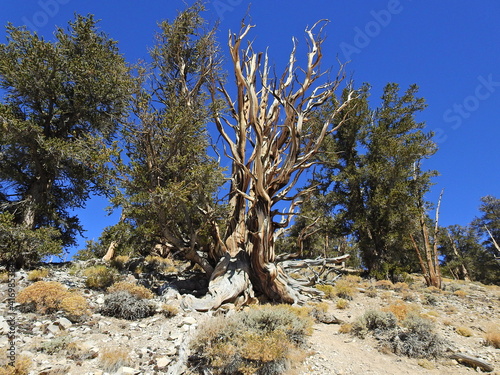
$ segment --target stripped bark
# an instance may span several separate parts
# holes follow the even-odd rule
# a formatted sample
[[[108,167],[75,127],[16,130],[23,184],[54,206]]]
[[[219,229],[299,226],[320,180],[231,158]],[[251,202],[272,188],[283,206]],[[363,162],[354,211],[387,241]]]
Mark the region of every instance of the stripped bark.
[[[305,192],[294,193],[296,184],[304,171],[315,164],[315,158],[326,135],[340,127],[346,118],[337,118],[354,96],[352,90],[346,101],[340,102],[326,121],[312,128],[308,121],[316,109],[334,96],[344,76],[343,65],[334,81],[319,84],[318,80],[324,76],[318,69],[322,58],[322,32],[326,22],[321,21],[306,30],[308,49],[306,67],[300,71],[296,66],[296,42],[293,38],[293,46],[287,67],[281,78],[271,77],[267,54],[253,52],[251,43],[242,51],[242,42],[253,26],[244,26],[239,34],[230,35],[229,48],[235,76],[236,88],[236,98],[232,99],[222,82],[214,82],[212,93],[214,102],[220,94],[228,106],[229,118],[218,112],[215,117],[217,128],[226,146],[226,155],[231,161],[231,184],[229,194],[230,220],[224,234],[218,232],[216,249],[221,249],[227,253],[214,272],[217,276],[209,283],[211,307],[203,303],[202,308],[213,308],[223,300],[234,299],[238,291],[241,296],[248,293],[249,285],[244,275],[248,274],[251,286],[271,300],[287,303],[301,303],[309,291],[289,277],[283,269],[275,260],[275,242],[278,232],[289,225],[300,198]],[[227,259],[237,259],[241,260],[234,264],[240,268],[235,270],[226,265]],[[239,255],[242,251],[248,256],[248,264]],[[288,202],[288,210],[282,210],[283,202]],[[225,271],[225,276],[219,276],[218,271]],[[192,306],[198,306],[196,301],[191,301]],[[226,292],[229,288],[233,293]]]

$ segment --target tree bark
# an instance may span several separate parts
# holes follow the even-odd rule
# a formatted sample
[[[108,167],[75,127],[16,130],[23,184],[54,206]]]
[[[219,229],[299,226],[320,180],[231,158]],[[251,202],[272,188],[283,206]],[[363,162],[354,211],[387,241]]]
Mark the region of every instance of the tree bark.
[[[222,83],[213,83],[212,96],[214,102],[220,93],[226,101],[230,118],[225,117],[223,113],[217,113],[214,119],[218,130],[226,145],[226,155],[232,162],[229,204],[231,215],[225,234],[221,237],[218,230],[214,230],[217,247],[224,254],[211,277],[208,296],[200,300],[188,299],[186,304],[198,310],[213,309],[228,301],[239,303],[253,301],[253,289],[274,301],[288,303],[303,303],[307,298],[305,294],[314,292],[288,276],[275,259],[275,241],[279,230],[288,227],[298,201],[304,192],[292,193],[302,173],[315,163],[315,158],[326,135],[338,129],[345,119],[337,117],[352,98],[352,91],[346,100],[333,109],[330,118],[313,126],[308,124],[309,118],[313,116],[315,109],[333,97],[344,75],[342,65],[336,80],[320,84],[315,83],[323,75],[319,71],[319,65],[322,58],[321,43],[322,24],[318,34],[313,34],[319,23],[306,30],[308,41],[307,67],[302,70],[295,67],[295,39],[287,68],[281,78],[270,79],[267,54],[253,52],[251,45],[241,52],[241,42],[253,26],[244,26],[240,33],[231,36],[229,46],[236,80],[236,100],[232,99]],[[276,207],[284,201],[288,202],[288,211]]]

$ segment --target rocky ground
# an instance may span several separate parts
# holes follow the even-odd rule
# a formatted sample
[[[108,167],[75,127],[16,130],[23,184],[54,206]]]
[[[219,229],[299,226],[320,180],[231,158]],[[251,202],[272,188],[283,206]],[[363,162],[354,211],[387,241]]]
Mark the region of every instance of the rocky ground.
[[[347,333],[340,333],[342,324],[316,323],[303,359],[289,372],[295,375],[355,374],[471,374],[482,370],[466,366],[448,357],[453,353],[461,353],[481,359],[494,367],[493,374],[500,374],[500,349],[485,345],[485,334],[500,327],[500,287],[486,286],[474,283],[460,283],[448,281],[444,292],[426,290],[421,281],[417,281],[404,293],[390,288],[369,288],[375,284],[365,281],[360,281],[352,300],[343,308],[338,308],[337,299],[328,300],[329,311],[344,323],[352,322],[369,309],[380,309],[402,302],[402,297],[421,314],[433,321],[437,331],[446,342],[447,354],[438,360],[414,359],[396,355],[380,348],[379,343],[372,336],[362,339]],[[95,375],[104,375],[106,371],[121,374],[181,374],[185,372],[185,361],[188,355],[189,342],[196,334],[197,329],[214,314],[179,310],[177,315],[168,317],[161,313],[136,321],[131,321],[103,316],[95,312],[104,301],[104,292],[86,288],[81,278],[70,274],[67,267],[53,267],[45,280],[57,281],[81,292],[91,304],[93,314],[83,322],[71,322],[60,313],[45,315],[15,311],[15,325],[16,333],[15,356],[30,364],[29,374],[50,375],[60,374]],[[0,312],[0,348],[4,357],[9,348],[8,334],[10,328],[5,317],[9,316],[8,284],[4,282],[0,286]],[[179,306],[182,296],[171,292],[154,298],[159,310],[162,303]],[[23,270],[15,274],[16,292],[31,284]],[[114,355],[112,370],[106,363],[106,357]]]

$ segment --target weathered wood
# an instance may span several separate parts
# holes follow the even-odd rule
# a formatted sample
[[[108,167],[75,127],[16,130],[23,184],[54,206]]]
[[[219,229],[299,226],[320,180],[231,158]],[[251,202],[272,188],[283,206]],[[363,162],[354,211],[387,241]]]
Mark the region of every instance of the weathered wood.
[[[492,372],[494,369],[493,365],[492,365],[481,359],[460,353],[456,353],[450,356],[450,358],[456,360],[460,363],[464,363],[475,368],[481,368],[483,371],[488,372]]]
[[[315,266],[321,266],[329,264],[338,264],[343,262],[350,257],[350,254],[346,254],[341,256],[332,258],[309,259],[297,260],[289,260],[281,262],[280,265],[284,268],[303,268]]]
[[[231,302],[238,306],[254,301],[253,289],[250,279],[250,268],[248,256],[244,251],[240,251],[234,258],[227,254],[223,257],[215,268],[210,280],[208,294],[202,298],[197,298],[191,295],[186,296],[182,304],[183,308],[200,311],[206,311],[218,309],[224,303]]]

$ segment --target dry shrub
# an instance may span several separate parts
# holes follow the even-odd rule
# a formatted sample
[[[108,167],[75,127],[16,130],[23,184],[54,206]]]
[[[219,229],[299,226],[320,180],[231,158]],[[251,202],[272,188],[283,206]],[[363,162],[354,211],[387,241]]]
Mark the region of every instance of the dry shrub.
[[[120,271],[125,270],[128,262],[129,262],[130,258],[129,256],[124,255],[120,255],[118,256],[117,256],[110,261],[110,265]]]
[[[378,334],[395,329],[397,325],[397,319],[395,315],[391,312],[382,311],[376,310],[369,310],[360,317],[355,321],[352,328],[352,332],[356,335],[360,337],[365,337],[370,331],[374,331]]]
[[[103,265],[96,265],[88,268],[84,270],[83,274],[86,278],[85,283],[87,287],[94,289],[103,289],[108,287],[112,285],[116,280],[117,276],[114,270]]]
[[[375,287],[378,289],[388,290],[393,289],[394,285],[393,284],[390,280],[379,280],[375,282]]]
[[[97,351],[90,350],[90,348],[84,344],[79,342],[70,342],[66,347],[66,354],[69,359],[76,361],[83,361],[91,359],[96,358],[98,355]]]
[[[352,329],[352,333],[358,336],[363,337],[372,332],[379,341],[379,344],[382,349],[389,350],[397,354],[404,355],[409,357],[422,358],[437,357],[442,353],[444,344],[442,339],[438,335],[434,333],[432,323],[416,314],[409,314],[398,326],[396,317],[392,312],[373,310],[369,310],[354,322]]]
[[[373,287],[369,287],[366,291],[366,295],[371,298],[373,298],[377,297],[377,290]]]
[[[427,359],[421,359],[419,360],[418,360],[417,364],[422,367],[429,370],[433,370],[436,368],[435,364]]]
[[[337,300],[336,305],[337,309],[346,309],[348,307],[349,303],[349,301],[345,299],[341,298]]]
[[[497,349],[500,349],[500,328],[496,327],[495,327],[488,329],[484,337],[485,341],[485,345],[491,346]]]
[[[7,283],[9,280],[9,272],[5,271],[1,271],[3,272],[0,272],[0,283]]]
[[[415,301],[416,298],[414,293],[413,293],[409,291],[403,291],[402,294],[401,298],[405,301],[409,302],[411,301]]]
[[[67,318],[73,322],[80,322],[84,320],[89,316],[91,312],[89,303],[88,303],[86,298],[76,292],[71,292],[66,295],[62,300],[60,304],[60,308],[64,311]]]
[[[146,266],[147,269],[152,272],[165,273],[177,273],[178,271],[177,266],[176,268],[173,260],[169,258],[165,258],[158,256],[154,256],[150,255],[145,258]]]
[[[122,367],[128,365],[129,361],[129,354],[127,350],[123,348],[107,348],[102,351],[99,361],[100,361],[101,369],[109,373],[115,373]]]
[[[428,305],[435,306],[438,304],[438,298],[433,294],[428,293],[424,295],[423,299],[423,303]]]
[[[309,316],[309,310],[302,308],[293,308],[289,306],[279,305],[271,306],[254,307],[227,317],[217,317],[202,327],[192,344],[192,351],[191,364],[195,366],[201,364],[215,374],[283,374],[290,366],[290,362],[296,358],[298,349],[305,343],[305,336],[311,333],[312,320]]]
[[[9,362],[1,367],[0,368],[0,375],[28,375],[30,369],[32,365],[32,361],[30,357],[23,355],[17,355],[13,366],[10,365]]]
[[[396,282],[398,283],[394,284],[393,289],[397,292],[403,292],[408,291],[410,287],[409,286],[406,282]]]
[[[403,328],[398,330],[398,331],[390,340],[395,353],[405,355],[414,358],[436,358],[443,353],[444,341],[434,332],[433,323],[415,314],[410,314],[402,323]]]
[[[151,299],[155,296],[150,290],[143,286],[135,284],[130,282],[123,281],[114,284],[107,289],[107,293],[115,293],[120,291],[124,291],[129,293],[134,296],[140,299]]]
[[[27,278],[29,281],[33,281],[34,282],[39,281],[43,279],[49,275],[49,271],[46,269],[40,269],[36,270],[33,270],[28,273]]]
[[[465,291],[461,290],[457,290],[453,292],[454,295],[458,297],[463,298],[467,296],[467,293]]]
[[[16,298],[16,302],[21,303],[21,309],[25,311],[35,311],[42,314],[55,312],[55,311],[59,310],[62,300],[67,297],[69,292],[65,286],[58,282],[51,281],[47,282],[43,281],[38,281],[22,290],[21,290]]]
[[[104,304],[99,311],[102,315],[109,316],[121,319],[134,320],[141,319],[153,315],[155,311],[155,307],[148,301],[135,296],[126,291],[120,291],[109,294],[105,298]]]
[[[337,297],[342,298],[348,300],[352,300],[356,292],[356,288],[352,282],[346,279],[344,280],[338,280],[335,284],[335,293]]]
[[[324,293],[326,298],[333,299],[336,295],[336,290],[334,286],[330,285],[316,285],[315,287],[319,290]]]
[[[419,309],[417,305],[410,304],[402,302],[397,302],[395,303],[390,305],[384,308],[383,307],[383,311],[391,312],[395,315],[399,322],[405,319],[411,313],[418,313]]]
[[[62,336],[59,336],[52,339],[44,342],[40,344],[41,345],[37,347],[37,351],[38,351],[51,355],[55,354],[61,351],[67,347],[71,342],[71,337],[66,335]]]
[[[38,281],[24,289],[17,296],[16,301],[21,304],[21,310],[28,312],[37,312],[41,314],[47,314],[62,310],[67,318],[75,322],[83,320],[86,316],[90,314],[90,307],[86,299],[76,292],[69,292],[65,286],[58,282],[50,281],[52,282]]]
[[[362,278],[360,276],[356,275],[348,275],[343,279],[352,284],[360,284],[362,282]]]
[[[315,303],[311,304],[312,311],[311,312],[313,315],[315,311],[318,312],[327,313],[329,309],[329,306],[327,302],[317,302],[319,303]]]
[[[339,330],[338,332],[341,333],[348,334],[346,333],[351,333],[353,328],[353,324],[349,323],[344,323],[340,325]]]
[[[466,337],[471,337],[473,334],[472,330],[470,328],[463,326],[458,326],[460,327],[455,327],[455,332],[461,336]]]
[[[425,291],[431,293],[437,294],[441,294],[442,292],[442,290],[438,288],[433,286],[428,286],[430,287],[425,288]]]
[[[161,312],[165,317],[170,318],[176,316],[179,312],[179,311],[178,307],[172,305],[164,304],[161,307]]]

